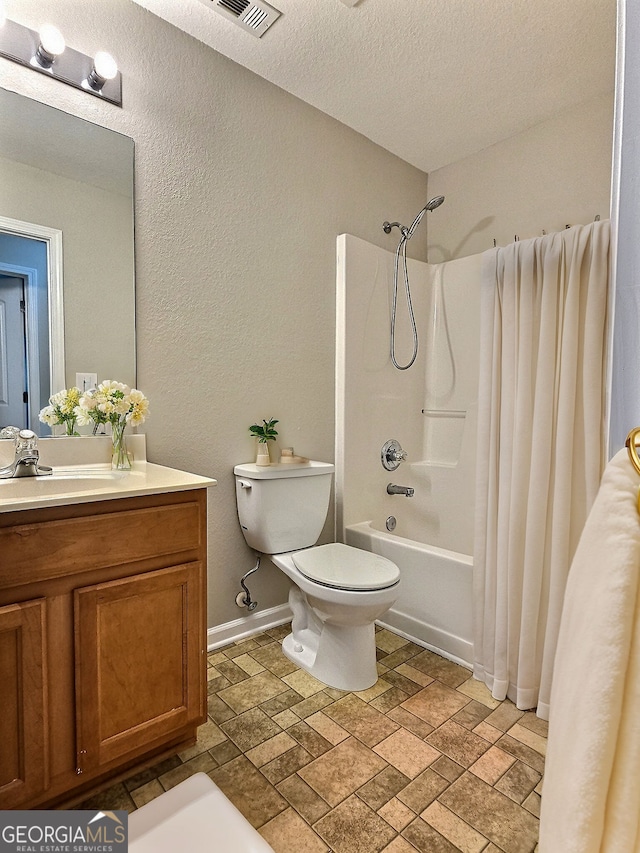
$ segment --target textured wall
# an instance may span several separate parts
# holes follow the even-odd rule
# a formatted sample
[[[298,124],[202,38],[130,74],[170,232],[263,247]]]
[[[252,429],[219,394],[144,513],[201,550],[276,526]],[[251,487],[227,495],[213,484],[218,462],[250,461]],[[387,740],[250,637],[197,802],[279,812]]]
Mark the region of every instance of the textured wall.
[[[562,229],[567,224],[586,224],[599,214],[602,219],[609,218],[613,128],[613,93],[584,102],[574,109],[449,166],[429,173],[430,195],[445,194],[448,201],[430,218],[429,261],[435,263],[481,252],[493,245],[493,237],[501,246],[512,242],[516,233],[521,240]]]
[[[61,28],[70,46],[87,54],[103,48],[114,53],[123,72],[124,108],[119,109],[5,60],[0,60],[1,85],[130,135],[136,143],[136,237],[138,385],[151,399],[151,416],[146,426],[150,460],[215,477],[220,484],[209,492],[210,627],[241,616],[234,602],[239,576],[254,564],[237,523],[232,467],[255,452],[246,428],[257,419],[277,416],[283,445],[319,459],[332,460],[334,446],[335,237],[346,231],[383,246],[390,245],[380,226],[384,219],[409,221],[426,199],[427,177],[345,127],[209,49],[126,0],[8,0],[7,16],[34,28],[47,19]],[[256,576],[252,589],[262,608],[285,601],[287,585],[269,565]],[[411,251],[425,254],[425,231],[412,242]]]

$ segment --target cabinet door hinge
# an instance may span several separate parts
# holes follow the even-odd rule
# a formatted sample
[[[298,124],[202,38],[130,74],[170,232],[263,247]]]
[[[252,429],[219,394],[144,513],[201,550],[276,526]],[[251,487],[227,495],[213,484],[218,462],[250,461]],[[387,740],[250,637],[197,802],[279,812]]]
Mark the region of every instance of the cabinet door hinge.
[[[79,750],[77,754],[77,765],[75,773],[80,776],[83,772],[83,756],[87,754],[87,750]]]

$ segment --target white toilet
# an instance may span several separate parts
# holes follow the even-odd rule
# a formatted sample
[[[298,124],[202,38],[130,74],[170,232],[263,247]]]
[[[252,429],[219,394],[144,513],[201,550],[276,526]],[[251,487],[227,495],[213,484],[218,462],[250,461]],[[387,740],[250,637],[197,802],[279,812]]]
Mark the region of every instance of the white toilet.
[[[274,564],[293,581],[289,596],[289,603],[293,614],[292,631],[283,641],[283,652],[296,664],[326,684],[346,691],[360,691],[372,686],[377,681],[374,623],[397,599],[400,571],[396,565],[384,557],[339,543],[313,547],[323,528],[329,505],[334,465],[313,461],[301,464],[281,463],[266,467],[249,464],[235,466],[237,508],[241,527],[248,545],[258,552],[269,555]]]

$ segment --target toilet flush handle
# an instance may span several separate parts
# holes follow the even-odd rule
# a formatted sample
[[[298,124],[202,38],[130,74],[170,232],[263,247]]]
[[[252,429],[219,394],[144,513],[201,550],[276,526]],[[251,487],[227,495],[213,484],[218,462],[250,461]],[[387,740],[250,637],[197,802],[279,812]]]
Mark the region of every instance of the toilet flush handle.
[[[252,483],[246,480],[240,479],[239,478],[238,482],[241,488],[244,489],[251,489],[252,487]]]

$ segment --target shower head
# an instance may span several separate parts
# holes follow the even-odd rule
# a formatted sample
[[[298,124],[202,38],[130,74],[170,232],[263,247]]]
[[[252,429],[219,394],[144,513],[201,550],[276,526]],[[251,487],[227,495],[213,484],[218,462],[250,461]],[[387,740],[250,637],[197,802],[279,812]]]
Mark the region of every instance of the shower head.
[[[383,224],[383,229],[387,234],[391,233],[392,227],[398,227],[401,233],[403,242],[410,239],[425,213],[428,211],[432,211],[441,205],[445,201],[445,196],[436,196],[428,201],[424,208],[417,215],[409,228],[403,225],[399,222],[395,222],[391,223],[386,220]]]
[[[407,231],[406,238],[410,239],[425,213],[428,211],[432,211],[438,207],[444,202],[445,198],[444,196],[436,196],[428,201],[424,208],[417,215]]]
[[[438,207],[444,202],[445,198],[444,196],[436,196],[430,200],[425,207],[427,211],[432,211]]]

